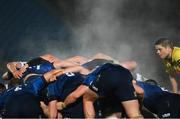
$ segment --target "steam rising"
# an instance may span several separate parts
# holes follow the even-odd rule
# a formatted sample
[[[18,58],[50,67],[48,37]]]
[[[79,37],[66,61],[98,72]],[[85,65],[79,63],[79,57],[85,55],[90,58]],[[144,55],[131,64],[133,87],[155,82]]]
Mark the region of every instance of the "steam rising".
[[[164,71],[161,61],[155,54],[153,43],[159,37],[169,37],[176,40],[173,41],[179,46],[180,42],[178,42],[180,38],[178,29],[180,17],[177,15],[180,13],[179,6],[179,1],[171,2],[171,0],[163,1],[165,0],[152,0],[148,1],[140,0],[79,0],[50,0],[52,1],[44,0],[38,0],[50,10],[50,14],[44,14],[39,8],[28,18],[25,12],[21,13],[28,19],[34,19],[34,21],[27,21],[27,24],[34,22],[22,29],[20,38],[18,40],[18,44],[12,46],[7,52],[10,52],[8,56],[13,55],[15,56],[10,58],[18,59],[22,58],[27,59],[47,53],[53,54],[60,58],[65,58],[77,55],[81,55],[89,57],[99,52],[101,52],[111,56],[121,61],[130,60],[134,60],[138,62],[139,66],[136,71],[142,73],[146,77],[155,79],[167,87],[167,80],[163,80],[168,78]],[[32,8],[24,7],[23,10],[18,10],[21,11]],[[2,53],[1,52],[2,56],[7,56]],[[36,12],[37,16],[35,18],[35,14]],[[59,19],[59,22],[55,21]],[[13,41],[7,41],[10,43]],[[42,15],[38,15],[38,13]]]
[[[77,54],[81,54],[85,56],[91,56],[96,53],[101,52],[109,55],[121,61],[130,60],[134,60],[138,62],[139,66],[136,71],[142,73],[145,77],[155,79],[159,81],[160,83],[165,84],[168,80],[165,81],[163,78],[169,79],[168,78],[164,71],[161,61],[155,55],[153,43],[159,37],[163,37],[176,36],[177,34],[173,32],[177,29],[170,23],[172,22],[165,19],[167,17],[168,11],[163,9],[167,9],[169,4],[167,1],[160,9],[163,13],[157,13],[159,3],[154,1],[144,2],[120,0],[106,0],[90,1],[92,2],[89,7],[89,1],[85,0],[86,1],[76,3],[76,13],[83,13],[87,16],[84,21],[84,19],[77,19],[80,21],[77,26],[73,27],[73,38],[76,42],[72,45],[78,45]],[[163,14],[165,16],[159,16]],[[85,11],[86,13],[82,12]]]

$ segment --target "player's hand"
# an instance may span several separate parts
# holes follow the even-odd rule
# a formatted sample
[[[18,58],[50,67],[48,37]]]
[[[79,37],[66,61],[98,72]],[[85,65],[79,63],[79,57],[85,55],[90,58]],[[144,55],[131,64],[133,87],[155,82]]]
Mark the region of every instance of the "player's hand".
[[[57,102],[57,106],[56,104],[58,110],[60,111],[61,110],[65,108],[66,106],[64,102]]]
[[[53,82],[53,81],[57,80],[56,76],[52,76],[49,80],[49,82]]]
[[[23,74],[27,69],[24,67],[22,67],[19,71]]]
[[[15,78],[21,79],[20,78],[22,77],[23,73],[21,71],[17,70],[13,72],[12,73],[14,77]]]
[[[62,69],[57,69],[57,72],[55,74],[56,77],[63,75],[64,73]]]

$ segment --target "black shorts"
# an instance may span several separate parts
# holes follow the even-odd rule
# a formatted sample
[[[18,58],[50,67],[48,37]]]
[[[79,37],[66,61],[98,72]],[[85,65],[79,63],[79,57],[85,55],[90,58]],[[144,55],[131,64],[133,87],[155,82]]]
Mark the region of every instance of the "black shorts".
[[[79,98],[76,102],[66,107],[66,108],[61,111],[62,115],[63,115],[63,118],[84,118],[83,107],[83,103],[82,98]]]
[[[136,94],[134,88],[132,84],[132,80],[133,78],[130,72],[126,69],[120,66],[114,65],[112,65],[111,68],[106,69],[100,73],[100,77],[93,81],[91,85],[90,84],[90,89],[97,93],[100,97],[106,97],[113,94],[117,100],[121,101],[119,102],[125,101],[137,99]]]
[[[156,112],[158,116],[158,117],[163,118],[180,118],[180,95],[178,94],[170,93],[167,93],[160,95],[158,99],[157,97],[156,103],[157,101],[156,106],[157,112]]]
[[[121,105],[119,101],[118,103],[118,99],[117,101],[112,95],[107,98],[104,98],[98,99],[96,103],[98,104],[98,108],[101,112],[102,117],[104,118],[109,116],[113,114],[114,113],[120,113],[118,112],[123,113],[124,111],[124,110],[122,106],[122,103]]]

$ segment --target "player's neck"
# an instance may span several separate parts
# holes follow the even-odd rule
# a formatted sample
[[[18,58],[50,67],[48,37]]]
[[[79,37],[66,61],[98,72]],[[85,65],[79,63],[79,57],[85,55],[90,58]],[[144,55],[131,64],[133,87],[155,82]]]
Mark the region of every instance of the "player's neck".
[[[171,51],[167,56],[165,59],[169,61],[173,60],[172,59],[172,54],[173,50],[171,50]]]

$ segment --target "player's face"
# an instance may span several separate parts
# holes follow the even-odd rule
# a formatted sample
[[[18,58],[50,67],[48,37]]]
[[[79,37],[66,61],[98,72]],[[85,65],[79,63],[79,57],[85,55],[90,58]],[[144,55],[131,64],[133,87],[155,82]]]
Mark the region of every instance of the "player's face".
[[[161,59],[165,59],[165,58],[169,57],[170,53],[170,48],[168,47],[164,47],[161,45],[155,45],[156,52],[159,56]]]

